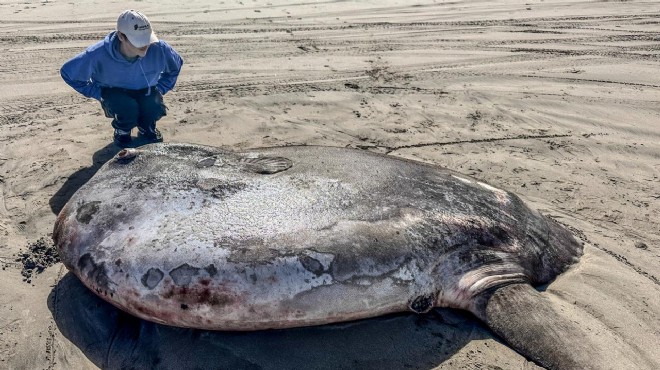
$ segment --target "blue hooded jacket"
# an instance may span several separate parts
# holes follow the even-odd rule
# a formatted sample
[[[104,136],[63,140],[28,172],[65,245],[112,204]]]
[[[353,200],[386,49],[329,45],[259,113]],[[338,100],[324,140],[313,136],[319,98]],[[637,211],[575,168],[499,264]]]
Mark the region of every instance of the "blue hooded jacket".
[[[61,75],[65,82],[84,96],[101,100],[101,88],[106,87],[115,87],[136,90],[155,86],[161,94],[165,94],[173,88],[178,77],[183,61],[179,54],[168,44],[161,40],[150,45],[145,56],[129,62],[119,51],[120,42],[117,36],[117,32],[113,31],[102,40],[96,43],[66,62],[60,70]]]

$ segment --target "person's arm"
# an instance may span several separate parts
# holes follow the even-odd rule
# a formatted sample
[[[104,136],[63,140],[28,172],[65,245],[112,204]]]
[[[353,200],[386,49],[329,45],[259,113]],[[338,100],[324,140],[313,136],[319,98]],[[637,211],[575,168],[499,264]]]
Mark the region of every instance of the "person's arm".
[[[174,88],[183,63],[181,56],[168,44],[162,41],[163,51],[166,57],[166,66],[157,83],[157,89],[164,95],[172,89]]]
[[[64,81],[79,93],[87,97],[101,100],[101,87],[92,80],[92,75],[94,71],[94,63],[92,63],[92,57],[88,50],[77,55],[65,63],[61,68],[60,73]]]

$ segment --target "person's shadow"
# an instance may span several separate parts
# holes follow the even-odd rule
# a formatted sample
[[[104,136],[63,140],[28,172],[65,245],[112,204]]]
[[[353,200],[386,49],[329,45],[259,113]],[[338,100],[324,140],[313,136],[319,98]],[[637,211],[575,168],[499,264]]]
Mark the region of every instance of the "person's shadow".
[[[51,209],[54,214],[58,215],[64,206],[76,191],[90,179],[106,162],[114,157],[121,149],[112,143],[110,143],[93,154],[92,161],[92,165],[89,167],[83,168],[70,175],[69,177],[58,191],[50,198],[49,203]]]
[[[250,332],[225,332],[178,328],[157,324],[136,318],[116,308],[98,297],[86,288],[74,274],[68,272],[54,288],[48,298],[48,306],[61,333],[80,349],[100,369],[415,369],[435,367],[451,357],[469,341],[493,337],[471,314],[449,309],[435,309],[426,315],[398,314],[350,322],[311,327]]]

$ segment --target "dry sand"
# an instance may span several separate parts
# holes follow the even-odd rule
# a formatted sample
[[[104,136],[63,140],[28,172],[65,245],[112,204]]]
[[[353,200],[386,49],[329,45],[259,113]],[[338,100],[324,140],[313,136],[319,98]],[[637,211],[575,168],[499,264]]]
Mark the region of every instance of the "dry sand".
[[[482,179],[517,193],[534,207],[567,225],[587,244],[580,263],[549,286],[545,294],[566,306],[576,319],[599,323],[593,336],[606,335],[628,344],[639,356],[639,367],[660,368],[660,5],[655,1],[418,1],[329,1],[289,2],[273,0],[92,2],[10,0],[0,3],[0,286],[0,368],[19,369],[152,368],[411,368],[524,369],[536,367],[502,343],[469,314],[441,308],[426,316],[400,315],[348,324],[261,333],[221,333],[171,328],[142,322],[114,309],[87,291],[60,263],[52,263],[47,248],[56,214],[72,193],[118,150],[111,143],[112,130],[96,102],[76,94],[58,76],[62,63],[113,29],[117,13],[130,6],[149,15],[159,36],[177,48],[186,61],[176,89],[165,97],[170,112],[159,124],[166,140],[239,148],[301,144],[355,147],[441,165]],[[96,307],[103,320],[85,317],[88,307]]]

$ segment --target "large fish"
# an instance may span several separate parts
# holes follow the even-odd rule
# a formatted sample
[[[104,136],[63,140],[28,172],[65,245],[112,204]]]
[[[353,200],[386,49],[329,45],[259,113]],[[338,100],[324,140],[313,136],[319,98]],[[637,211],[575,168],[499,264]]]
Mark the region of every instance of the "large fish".
[[[593,358],[607,352],[589,345],[589,335],[573,322],[561,317],[551,303],[531,286],[546,284],[578,260],[583,248],[561,225],[526,206],[518,196],[456,172],[425,164],[356,150],[306,146],[258,149],[234,153],[213,147],[185,144],[155,144],[136,149],[126,149],[103,166],[94,177],[77,191],[58,216],[53,236],[64,264],[91,290],[121,309],[145,319],[174,326],[221,330],[254,330],[306,326],[358,319],[407,310],[423,314],[434,307],[451,307],[471,311],[514,348],[539,364],[554,368],[588,368]]]

